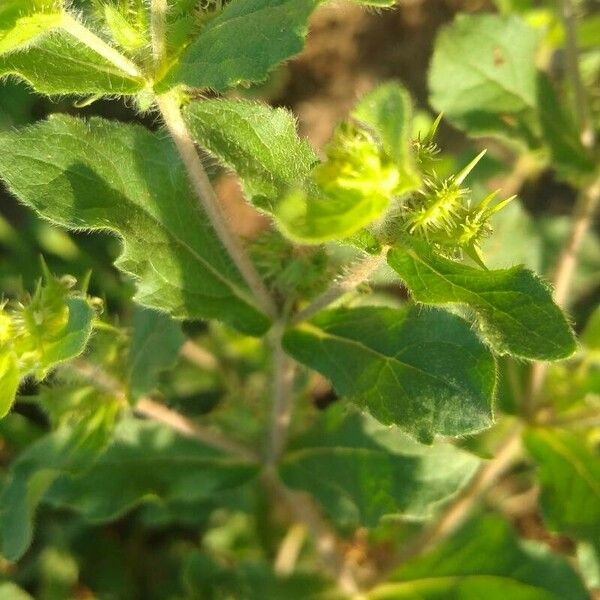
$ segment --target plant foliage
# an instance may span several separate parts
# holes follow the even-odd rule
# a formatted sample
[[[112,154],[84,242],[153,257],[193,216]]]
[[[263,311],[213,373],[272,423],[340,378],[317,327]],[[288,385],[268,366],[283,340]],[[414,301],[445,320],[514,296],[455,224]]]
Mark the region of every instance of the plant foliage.
[[[600,585],[599,316],[597,301],[600,248],[588,231],[600,196],[595,137],[600,123],[598,18],[575,20],[567,0],[559,5],[497,0],[497,13],[459,14],[436,37],[429,74],[430,104],[440,115],[417,112],[410,92],[396,80],[371,85],[320,150],[299,135],[295,113],[255,99],[276,85],[286,61],[302,50],[318,0],[3,0],[0,11],[0,180],[17,204],[0,219],[3,282],[0,321],[0,599],[123,598],[277,600],[494,598],[584,600]],[[518,197],[524,183],[549,172],[579,199],[573,217],[532,216]],[[249,211],[260,214],[262,231],[243,240],[234,229],[240,213],[227,216],[217,192],[225,172],[238,180]],[[538,543],[519,539],[512,520],[525,532],[538,522],[536,506],[523,514],[509,507],[539,487]],[[448,123],[479,141],[461,155],[447,151]],[[357,0],[363,10],[391,8],[391,0]],[[43,98],[53,99],[36,119],[32,106]],[[552,67],[564,51],[567,74]]]

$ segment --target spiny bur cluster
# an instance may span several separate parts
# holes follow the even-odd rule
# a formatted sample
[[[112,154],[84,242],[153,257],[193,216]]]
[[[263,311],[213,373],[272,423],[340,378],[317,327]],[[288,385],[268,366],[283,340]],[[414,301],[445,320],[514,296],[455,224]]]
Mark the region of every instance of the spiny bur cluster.
[[[441,118],[441,114],[424,137],[418,136],[412,143],[413,158],[422,178],[420,188],[408,194],[397,193],[402,189],[402,173],[385,151],[377,136],[357,123],[345,123],[339,126],[327,151],[326,160],[313,171],[313,179],[322,194],[333,201],[342,197],[367,197],[385,202],[395,199],[385,217],[384,238],[391,235],[395,239],[408,236],[424,240],[433,245],[443,255],[457,260],[466,255],[485,269],[480,246],[483,239],[492,233],[490,218],[509,203],[514,196],[493,205],[499,191],[494,191],[477,203],[473,201],[471,191],[463,182],[485,154],[485,149],[459,172],[447,177],[440,177],[436,172],[436,164],[440,150],[434,138]]]

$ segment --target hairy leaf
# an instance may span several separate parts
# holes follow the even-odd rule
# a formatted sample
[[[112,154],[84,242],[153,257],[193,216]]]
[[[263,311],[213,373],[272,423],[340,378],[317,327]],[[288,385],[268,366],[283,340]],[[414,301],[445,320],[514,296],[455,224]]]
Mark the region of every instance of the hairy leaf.
[[[600,351],[600,306],[598,306],[587,321],[585,328],[581,335],[581,340],[587,349],[594,351]]]
[[[292,188],[302,183],[318,159],[309,144],[299,138],[296,129],[295,117],[286,110],[244,100],[209,100],[190,102],[184,109],[184,118],[194,139],[240,177],[246,196],[257,208],[271,212],[279,199]]]
[[[327,149],[327,158],[323,163],[314,168],[311,182],[289,194],[279,202],[275,210],[276,221],[285,234],[297,242],[312,244],[347,238],[354,235],[384,214],[392,199],[418,187],[420,178],[415,168],[410,143],[412,107],[409,96],[401,86],[393,82],[380,86],[363,97],[352,114],[353,120],[338,127]]]
[[[69,508],[96,522],[113,520],[141,503],[154,502],[198,501],[210,498],[212,494],[240,485],[256,475],[258,467],[229,457],[221,452],[183,437],[159,424],[131,419],[126,419],[117,426],[113,442],[90,469],[76,477],[62,477],[55,481],[45,497],[45,501],[56,507]]]
[[[575,351],[576,343],[573,333],[562,312],[553,302],[549,288],[532,272],[519,266],[504,270],[485,271],[455,262],[439,256],[423,242],[414,242],[411,248],[391,250],[388,255],[388,263],[399,275],[410,290],[415,300],[426,304],[443,305],[466,305],[477,314],[483,334],[497,352],[534,360],[554,360],[568,357]]]
[[[540,34],[515,16],[502,16],[490,14],[471,15],[459,14],[453,23],[442,30],[437,39],[429,75],[432,106],[456,126],[472,135],[492,134],[530,141],[538,132],[536,109],[537,98],[535,57]]]
[[[15,584],[11,582],[5,582],[0,584],[0,600],[33,600],[32,596],[31,596]]]
[[[276,208],[275,217],[279,228],[285,236],[300,244],[317,244],[349,237],[382,215],[389,205],[390,195],[364,193],[350,194],[343,193],[334,198],[324,196],[314,189],[310,191],[296,190],[288,194]]]
[[[13,404],[17,393],[20,381],[20,371],[16,354],[12,351],[5,352],[7,351],[0,351],[0,418],[6,416]]]
[[[57,116],[24,130],[0,135],[0,174],[17,197],[51,221],[70,228],[115,231],[123,240],[123,252],[116,264],[123,271],[132,275],[137,281],[136,300],[143,305],[167,311],[179,318],[218,318],[250,334],[262,334],[268,326],[268,319],[255,308],[244,282],[209,225],[190,189],[185,171],[169,140],[137,126],[119,124],[96,118],[86,122],[66,116]]]
[[[0,55],[13,51],[32,42],[39,36],[58,26],[61,20],[61,12],[56,10],[56,3],[52,0],[3,0],[0,10]]]
[[[352,411],[345,416],[345,407],[338,404],[330,408],[308,433],[292,441],[289,449],[281,462],[280,477],[289,486],[310,492],[322,504],[330,518],[343,526],[376,526],[379,520],[386,515],[398,515],[405,519],[416,520],[430,518],[440,506],[454,496],[470,479],[481,461],[447,443],[437,443],[431,446],[423,446],[413,441],[395,427],[383,426],[371,417]]]
[[[217,17],[210,21],[180,56],[171,69],[158,84],[159,90],[182,84],[198,88],[210,88],[221,92],[237,84],[262,81],[275,66],[301,51],[306,33],[308,17],[317,5],[317,0],[232,0]]]
[[[37,91],[51,96],[69,94],[112,95],[133,95],[142,91],[144,84],[142,80],[125,73],[119,68],[73,38],[63,31],[57,31],[41,39],[34,45],[0,56],[0,77],[7,75],[15,75],[27,82]]]
[[[494,518],[486,517],[471,523],[451,539],[429,554],[415,559],[397,571],[388,582],[381,584],[367,594],[367,600],[469,600],[477,598],[493,600],[587,600],[589,596],[575,573],[565,560],[553,554],[543,546],[531,543],[526,546],[520,544],[507,523]]]
[[[412,120],[412,104],[409,94],[399,83],[389,82],[379,86],[374,90],[363,97],[352,112],[353,118],[366,125],[376,133],[381,142],[386,153],[394,162],[400,173],[400,181],[394,193],[399,194],[416,189],[420,184],[420,177],[415,165],[411,146]]]
[[[538,79],[538,97],[537,101],[541,128],[543,133],[543,139],[549,148],[553,168],[566,177],[584,176],[593,172],[594,164],[592,157],[587,154],[581,143],[578,129],[570,116],[560,103],[550,81],[545,75],[539,74]]]
[[[87,301],[81,298],[68,298],[66,302],[68,313],[68,319],[64,328],[59,331],[53,339],[47,339],[40,351],[40,361],[39,368],[43,373],[55,365],[75,357],[82,353],[92,332],[92,322],[94,314],[93,310]]]
[[[33,520],[37,507],[43,500],[53,482],[62,474],[73,474],[88,468],[104,449],[109,439],[118,405],[109,399],[101,398],[96,411],[73,427],[65,426],[41,438],[31,445],[12,463],[8,477],[0,495],[0,530],[2,542],[2,554],[10,560],[18,560],[28,548],[33,534]]]
[[[28,301],[18,305],[0,308],[0,418],[6,415],[14,402],[20,380],[32,375],[39,380],[43,379],[53,367],[82,353],[91,335],[94,312],[87,299],[71,294],[65,284],[47,272],[44,285],[40,282],[32,298]]]
[[[583,435],[566,431],[534,429],[528,431],[525,436],[526,447],[538,466],[538,476],[541,486],[541,502],[546,522],[552,530],[590,539],[597,539],[600,535],[600,453],[597,443]]]
[[[267,563],[255,561],[243,561],[234,568],[224,566],[213,560],[207,555],[196,552],[189,557],[183,578],[191,598],[242,598],[246,600],[284,600],[343,600],[344,596],[339,593],[332,584],[318,573],[296,569],[293,574],[284,576],[277,575]]]
[[[153,390],[157,384],[159,375],[162,371],[172,366],[175,362],[179,351],[185,339],[180,324],[171,319],[168,315],[156,311],[145,309],[139,309],[134,313],[132,342],[128,358],[128,386],[131,396],[135,399]]]
[[[330,378],[337,393],[366,409],[381,422],[395,425],[424,441],[431,441],[435,434],[455,436],[482,430],[492,424],[492,402],[495,384],[495,363],[491,354],[463,320],[446,312],[437,310],[401,310],[382,307],[364,307],[353,309],[336,309],[319,314],[311,322],[290,330],[284,336],[284,349],[301,362]]]

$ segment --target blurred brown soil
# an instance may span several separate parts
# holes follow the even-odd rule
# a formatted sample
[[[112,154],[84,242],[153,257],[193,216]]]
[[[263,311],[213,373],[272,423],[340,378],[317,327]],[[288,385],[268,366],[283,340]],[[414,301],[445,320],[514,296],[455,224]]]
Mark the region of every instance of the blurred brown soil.
[[[439,27],[451,19],[459,3],[442,0],[404,0],[396,9],[377,11],[369,10],[348,2],[335,2],[325,5],[315,13],[311,21],[307,44],[304,52],[288,64],[289,81],[274,103],[290,107],[299,118],[301,133],[307,137],[316,148],[322,148],[329,138],[336,123],[345,117],[358,98],[382,80],[394,78],[400,80],[411,92],[417,104],[423,106],[426,101],[426,75],[435,35]]]

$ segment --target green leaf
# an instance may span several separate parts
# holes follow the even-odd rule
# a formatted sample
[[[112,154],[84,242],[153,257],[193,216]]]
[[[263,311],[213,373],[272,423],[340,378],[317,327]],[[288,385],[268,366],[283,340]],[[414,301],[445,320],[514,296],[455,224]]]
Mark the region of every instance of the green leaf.
[[[542,272],[542,260],[543,248],[542,241],[538,228],[538,222],[524,208],[519,199],[515,199],[491,217],[490,221],[494,234],[485,238],[482,243],[482,253],[485,258],[485,263],[488,268],[495,269],[510,267],[521,264],[534,271]]]
[[[454,125],[472,135],[486,135],[490,134],[523,139],[530,142],[539,131],[536,112],[537,97],[535,60],[540,34],[515,16],[502,16],[490,14],[471,15],[459,14],[451,25],[444,28],[437,38],[429,75],[430,101],[435,110],[441,112]]]
[[[68,508],[81,514],[90,521],[97,522],[114,520],[140,504],[151,502],[168,503],[180,501],[192,502],[208,499],[219,491],[239,486],[257,474],[259,467],[230,457],[217,450],[183,437],[159,424],[132,419],[125,419],[117,426],[113,441],[103,455],[99,457],[91,468],[76,477],[61,477],[54,482],[45,497],[45,501],[55,507]]]
[[[40,282],[33,297],[27,302],[17,304],[16,308],[10,306],[0,308],[0,418],[6,415],[14,402],[20,380],[33,374],[38,380],[42,380],[53,367],[82,353],[91,335],[94,312],[88,301],[84,298],[73,295],[63,281],[54,278],[46,269],[44,285]]]
[[[39,368],[42,372],[46,372],[52,367],[60,363],[76,357],[82,353],[91,335],[94,312],[87,300],[80,298],[67,298],[66,304],[68,311],[68,320],[64,328],[52,339],[47,340],[41,349]]]
[[[290,238],[301,243],[314,244],[347,238],[354,235],[384,214],[393,198],[415,189],[420,185],[420,178],[415,168],[410,143],[412,109],[409,96],[401,86],[393,82],[382,85],[363,97],[352,114],[353,120],[338,127],[327,149],[327,160],[313,169],[312,182],[307,182],[303,188],[292,191],[276,206],[275,217],[280,228]]]
[[[397,0],[354,0],[355,3],[366,6],[370,7],[381,8],[393,7]]]
[[[593,540],[600,536],[600,452],[596,441],[579,433],[557,430],[532,429],[525,434],[526,447],[538,466],[538,477],[541,487],[541,503],[546,523],[552,530]]]
[[[0,350],[0,418],[7,415],[15,400],[20,381],[20,372],[16,354],[12,351],[8,351]]]
[[[600,306],[598,306],[589,318],[587,322],[584,330],[581,336],[581,340],[588,350],[600,351]]]
[[[569,178],[585,176],[593,171],[594,162],[581,144],[576,126],[561,104],[547,76],[536,69],[536,56],[541,34],[516,15],[502,16],[488,15],[459,15],[450,26],[444,29],[437,39],[429,77],[432,105],[456,126],[473,136],[492,135],[518,140],[531,148],[547,146],[552,166],[564,177]]]
[[[200,146],[208,151],[240,177],[246,196],[257,208],[271,212],[279,199],[292,188],[302,183],[308,175],[312,166],[318,162],[318,158],[308,143],[300,139],[297,133],[295,117],[287,110],[249,101],[217,99],[192,102],[184,108],[184,118],[193,137]]]
[[[473,310],[477,316],[482,333],[497,352],[534,360],[555,360],[569,357],[576,350],[576,342],[572,331],[561,310],[553,303],[550,289],[534,273],[519,266],[504,270],[484,271],[439,256],[425,243],[414,240],[411,248],[391,250],[388,255],[388,262],[406,284],[416,301],[426,304],[443,305],[464,305]]]
[[[395,191],[396,195],[419,188],[421,179],[415,165],[411,145],[412,121],[412,104],[409,94],[399,83],[389,82],[379,86],[374,90],[363,97],[352,112],[352,117],[364,124],[376,133],[387,155],[394,161],[400,172],[400,181]]]
[[[56,3],[52,0],[4,0],[0,10],[0,55],[13,51],[34,41],[37,37],[51,30],[60,24],[62,16],[60,12],[55,9]]]
[[[171,319],[168,315],[155,311],[140,308],[135,311],[133,319],[133,332],[130,351],[128,358],[128,389],[134,400],[151,391],[156,387],[160,373],[175,364],[179,351],[185,340],[180,324]]]
[[[37,41],[35,45],[0,56],[0,78],[6,75],[14,75],[26,81],[37,91],[52,96],[70,94],[108,95],[135,95],[144,89],[144,82],[140,79],[130,76],[86,46],[80,43],[63,31],[58,31]]]
[[[184,574],[184,581],[190,598],[241,598],[248,600],[342,600],[343,596],[321,574],[297,569],[292,575],[278,576],[267,563],[244,561],[234,567],[225,567],[213,560],[207,555],[196,552],[189,557]]]
[[[268,319],[254,307],[248,289],[199,208],[188,182],[184,168],[169,140],[138,126],[119,124],[96,118],[86,122],[66,116],[57,116],[24,130],[0,134],[0,174],[17,197],[53,222],[69,228],[114,231],[123,239],[123,253],[115,264],[123,271],[133,276],[137,283],[136,300],[142,305],[166,311],[179,318],[218,318],[250,334],[262,334],[268,327]]]
[[[5,582],[0,585],[0,600],[33,600],[32,596],[31,596],[14,583],[10,582]]]
[[[538,80],[538,97],[537,101],[544,142],[549,146],[552,167],[565,177],[571,177],[584,176],[592,173],[595,165],[594,161],[587,153],[581,143],[578,130],[570,116],[561,105],[551,83],[545,75],[539,73]]]
[[[171,69],[157,85],[159,92],[180,84],[198,88],[210,88],[221,92],[235,85],[263,81],[274,67],[302,50],[307,29],[308,19],[319,0],[232,0],[217,17],[209,21],[197,37],[179,57]]]
[[[600,589],[600,541],[595,543],[583,541],[577,544],[577,556],[578,566],[582,576],[588,588],[596,589]]]
[[[137,14],[134,8],[133,16],[127,9],[131,12],[132,5],[126,6],[125,10],[116,7],[110,4],[104,4],[103,9],[103,16],[114,40],[124,49],[132,53],[141,50],[147,43],[148,32],[144,26],[140,27],[141,23],[145,24],[146,13],[141,11]],[[130,22],[127,16],[133,17]]]
[[[306,434],[292,441],[280,464],[280,476],[286,485],[309,492],[322,504],[329,517],[341,526],[376,526],[381,518],[387,515],[397,515],[409,520],[420,520],[432,517],[438,508],[454,496],[471,478],[479,466],[479,459],[446,443],[439,442],[431,446],[420,445],[401,432],[398,428],[381,425],[371,417],[352,411],[347,414],[344,406],[338,403],[329,409]]]
[[[8,477],[0,495],[0,530],[2,542],[2,553],[8,560],[18,560],[28,548],[33,534],[33,520],[37,507],[44,498],[53,482],[63,473],[73,474],[88,467],[104,449],[112,431],[115,416],[119,405],[106,397],[99,397],[96,411],[92,415],[85,418],[74,427],[65,426],[41,438],[32,444],[12,463]]]
[[[352,309],[336,309],[319,314],[311,322],[290,330],[284,335],[284,346],[287,352],[302,363],[318,371],[331,380],[336,392],[368,411],[381,422],[396,425],[410,434],[428,442],[437,434],[455,436],[482,430],[492,425],[492,401],[495,385],[495,363],[491,354],[463,320],[444,311],[411,309],[400,310],[383,307],[364,307]]]
[[[348,238],[380,216],[389,207],[390,195],[372,194],[361,191],[355,194],[342,193],[334,198],[323,196],[316,190],[307,192],[303,190],[295,190],[287,195],[276,208],[275,216],[278,227],[286,237],[300,244],[319,244],[330,241]]]
[[[576,574],[565,560],[551,553],[546,547],[530,542],[526,546],[519,543],[508,524],[497,519],[488,517],[472,522],[450,540],[431,553],[413,560],[394,574],[389,581],[378,586],[366,595],[367,600],[470,600],[478,599],[500,600],[588,600],[588,595]]]

